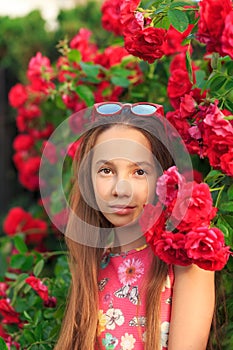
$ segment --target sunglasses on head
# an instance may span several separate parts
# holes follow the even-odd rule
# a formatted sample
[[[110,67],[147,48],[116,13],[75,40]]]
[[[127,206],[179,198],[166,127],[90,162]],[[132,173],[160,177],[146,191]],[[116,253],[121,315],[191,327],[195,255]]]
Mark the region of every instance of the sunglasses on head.
[[[119,114],[124,110],[130,110],[131,113],[138,116],[153,116],[158,114],[163,116],[164,114],[163,106],[161,105],[150,103],[144,102],[134,103],[136,104],[113,102],[104,102],[102,103],[98,103],[94,105],[94,115],[105,116],[113,116]]]

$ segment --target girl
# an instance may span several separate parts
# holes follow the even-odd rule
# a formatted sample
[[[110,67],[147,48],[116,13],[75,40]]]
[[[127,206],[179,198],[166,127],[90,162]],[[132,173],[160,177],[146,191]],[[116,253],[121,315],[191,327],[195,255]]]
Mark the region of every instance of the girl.
[[[72,282],[66,312],[56,350],[94,350],[98,349],[133,350],[202,350],[206,349],[214,307],[214,274],[192,265],[187,267],[169,266],[157,258],[146,243],[139,224],[139,219],[145,204],[156,202],[155,191],[156,180],[162,171],[168,168],[174,163],[165,125],[161,116],[161,106],[145,103],[135,104],[103,103],[94,106],[94,122],[82,137],[75,160],[75,177],[70,201],[71,213],[69,217],[66,233],[66,240],[69,251]]]

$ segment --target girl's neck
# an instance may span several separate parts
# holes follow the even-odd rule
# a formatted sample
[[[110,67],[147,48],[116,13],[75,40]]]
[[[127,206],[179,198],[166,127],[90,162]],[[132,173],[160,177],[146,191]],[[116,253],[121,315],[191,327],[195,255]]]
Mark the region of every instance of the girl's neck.
[[[125,252],[142,247],[146,242],[145,238],[142,233],[140,228],[138,227],[133,227],[127,226],[129,227],[115,227],[114,232],[115,230],[115,243],[117,246],[117,250],[121,252]]]

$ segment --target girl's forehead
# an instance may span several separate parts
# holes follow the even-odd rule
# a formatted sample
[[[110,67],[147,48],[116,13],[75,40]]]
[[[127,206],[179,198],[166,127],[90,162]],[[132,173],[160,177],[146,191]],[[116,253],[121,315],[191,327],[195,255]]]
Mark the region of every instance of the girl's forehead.
[[[133,127],[125,125],[116,125],[102,132],[97,138],[95,144],[96,145],[100,144],[104,142],[117,140],[122,139],[122,144],[125,140],[125,144],[127,144],[127,140],[129,142],[135,142],[151,150],[151,146],[149,141],[145,135],[144,136],[143,132]]]
[[[96,141],[94,148],[92,149],[93,155],[93,163],[97,163],[102,160],[110,161],[116,159],[127,159],[128,161],[136,163],[145,161],[152,162],[153,160],[153,156],[151,151],[151,147],[150,143],[143,133],[136,129],[125,127],[119,127],[117,126],[107,130],[100,134]]]

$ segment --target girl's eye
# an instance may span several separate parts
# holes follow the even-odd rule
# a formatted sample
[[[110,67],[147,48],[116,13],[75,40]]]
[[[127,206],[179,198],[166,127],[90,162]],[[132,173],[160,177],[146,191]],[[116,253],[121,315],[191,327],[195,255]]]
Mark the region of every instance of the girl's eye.
[[[102,168],[97,172],[105,175],[108,175],[112,172],[110,168]]]
[[[136,169],[136,174],[140,176],[142,176],[146,174],[146,171],[142,169],[138,169],[137,171]]]

